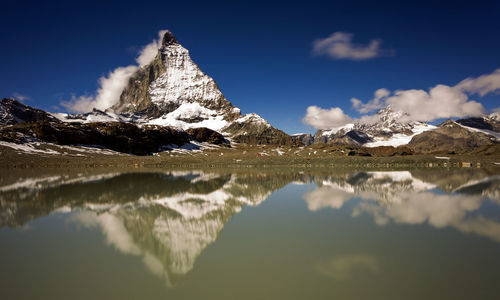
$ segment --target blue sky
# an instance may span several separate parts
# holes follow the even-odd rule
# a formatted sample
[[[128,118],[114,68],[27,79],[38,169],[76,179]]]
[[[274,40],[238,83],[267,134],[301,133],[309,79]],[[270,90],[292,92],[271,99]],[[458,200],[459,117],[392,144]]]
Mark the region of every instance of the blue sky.
[[[371,1],[351,1],[332,3],[309,1],[300,3],[259,1],[237,3],[204,1],[197,3],[192,1],[134,2],[51,1],[47,3],[20,1],[3,1],[0,58],[0,97],[8,97],[17,94],[27,97],[26,104],[51,111],[61,110],[60,101],[69,99],[73,95],[93,95],[98,87],[98,79],[117,67],[133,64],[139,50],[154,39],[160,29],[170,29],[203,71],[214,78],[227,98],[245,113],[256,112],[275,126],[289,133],[316,131],[313,127],[302,122],[307,108],[313,105],[326,109],[337,107],[353,119],[362,115],[352,107],[351,98],[355,97],[365,102],[373,98],[374,92],[382,87],[389,90],[428,89],[440,84],[453,86],[466,78],[490,74],[500,67],[500,1],[475,1],[461,4],[456,1],[435,3],[422,1],[414,3]],[[330,55],[313,53],[313,41],[326,38],[336,32],[352,34],[352,43],[365,47],[374,39],[383,40],[378,49],[388,50],[378,56],[360,60],[334,58]],[[488,112],[500,105],[500,96],[497,91],[485,95],[471,94],[469,98],[480,102]]]

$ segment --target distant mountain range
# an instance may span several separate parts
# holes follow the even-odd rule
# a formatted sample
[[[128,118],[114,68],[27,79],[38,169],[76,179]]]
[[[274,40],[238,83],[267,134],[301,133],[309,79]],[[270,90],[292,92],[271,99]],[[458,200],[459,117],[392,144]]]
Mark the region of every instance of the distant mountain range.
[[[329,130],[320,130],[311,138],[306,135],[301,136],[302,139],[309,140],[309,143],[324,143],[334,145],[362,146],[366,147],[391,146],[395,147],[408,145],[412,148],[422,150],[417,145],[418,141],[425,142],[432,136],[441,135],[454,140],[457,144],[463,144],[461,148],[474,147],[496,143],[500,138],[500,119],[498,115],[493,114],[479,118],[473,118],[461,119],[456,121],[448,120],[437,126],[431,125],[423,122],[409,121],[404,121],[409,114],[401,111],[395,111],[389,106],[382,109],[375,115],[377,121],[370,123],[359,123],[348,124],[342,127]],[[478,140],[471,143],[471,139]],[[432,148],[430,152],[437,148]]]
[[[378,120],[369,124],[355,123],[329,130],[320,130],[313,135],[307,134],[289,135],[271,125],[257,114],[241,115],[240,109],[226,99],[213,79],[201,71],[191,59],[188,50],[181,46],[173,35],[167,31],[156,56],[150,64],[139,68],[129,81],[116,104],[104,111],[95,109],[90,112],[82,114],[50,113],[27,106],[11,98],[5,98],[0,103],[0,140],[13,143],[47,142],[63,145],[93,145],[105,147],[117,151],[143,155],[165,150],[172,146],[178,147],[192,141],[229,146],[233,143],[284,145],[294,146],[320,144],[370,148],[385,146],[400,147],[405,146],[418,153],[446,151],[451,152],[496,144],[500,138],[500,118],[496,115],[445,122],[438,126],[417,122],[403,122],[406,113],[386,107],[377,113]]]

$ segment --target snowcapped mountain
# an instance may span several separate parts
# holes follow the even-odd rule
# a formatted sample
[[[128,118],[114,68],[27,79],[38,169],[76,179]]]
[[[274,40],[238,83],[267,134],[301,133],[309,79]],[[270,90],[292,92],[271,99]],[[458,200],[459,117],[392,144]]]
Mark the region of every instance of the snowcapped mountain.
[[[95,109],[90,112],[81,114],[54,113],[50,114],[38,109],[31,108],[13,99],[3,99],[0,103],[0,125],[22,124],[0,128],[0,140],[9,142],[20,143],[41,141],[65,145],[78,144],[102,146],[117,151],[142,155],[154,153],[172,145],[179,147],[192,141],[222,145],[232,142],[242,143],[291,145],[299,143],[284,132],[273,127],[265,120],[256,114],[241,115],[239,108],[231,104],[224,96],[213,79],[204,73],[200,69],[191,59],[188,50],[181,46],[171,32],[167,31],[164,35],[156,56],[150,64],[141,67],[133,74],[121,95],[118,103],[104,111]]]
[[[353,147],[404,146],[424,133],[426,138],[420,137],[417,145],[428,138],[432,140],[437,137],[427,134],[439,127],[420,122],[410,121],[407,113],[387,107],[359,122],[328,130],[319,130],[313,137],[307,134],[291,136],[272,126],[263,118],[254,113],[242,115],[239,109],[226,99],[213,79],[202,71],[192,60],[187,49],[180,44],[170,31],[164,34],[155,58],[147,65],[141,66],[130,78],[117,103],[104,111],[96,109],[85,114],[49,113],[25,105],[13,99],[5,98],[0,103],[0,141],[21,143],[41,141],[66,145],[80,144],[101,146],[117,151],[136,154],[149,154],[159,151],[170,145],[179,146],[194,141],[226,145],[231,142],[252,144],[307,145],[320,143]],[[459,119],[455,124],[469,133],[458,135],[449,130],[440,130],[441,134],[453,139],[473,135],[475,140],[471,145],[484,145],[498,142],[500,138],[500,117],[494,114],[480,118]],[[434,150],[415,146],[414,149],[423,149],[428,152]],[[436,141],[432,147],[442,149]],[[448,145],[459,145],[454,142]]]
[[[456,122],[461,125],[470,128],[480,129],[483,133],[494,135],[500,133],[500,115],[493,113],[482,117],[476,117],[464,119],[457,120]]]
[[[449,151],[461,150],[497,143],[500,139],[500,118],[495,114],[478,118],[468,118],[455,121],[450,120],[438,126],[431,125],[423,122],[409,121],[407,112],[395,111],[389,106],[382,109],[371,118],[370,122],[349,124],[342,127],[329,130],[319,130],[314,137],[314,143],[320,143],[367,147],[390,146],[396,147],[406,145],[418,152],[425,152],[444,151],[447,146]],[[465,139],[470,144],[464,143]],[[444,127],[449,129],[441,129]]]
[[[204,127],[221,133],[233,141],[238,142],[264,144],[269,143],[290,144],[294,142],[287,134],[273,127],[265,120],[256,114],[241,115],[239,108],[233,105],[226,99],[213,79],[202,71],[190,58],[189,51],[180,44],[171,32],[167,31],[163,37],[161,45],[155,58],[149,65],[143,66],[131,77],[128,84],[122,93],[119,102],[106,111],[95,110],[89,113],[76,115],[64,114],[53,114],[60,120],[66,122],[107,122],[111,121],[132,122],[142,125],[155,125],[166,126],[182,130]]]
[[[314,141],[316,143],[339,144],[355,146],[375,147],[380,146],[399,146],[408,144],[412,137],[425,131],[432,130],[437,127],[420,122],[410,121],[405,120],[408,114],[401,111],[395,111],[389,106],[382,109],[374,115],[373,119],[368,122],[363,123],[359,122],[348,124],[342,127],[331,130],[320,130],[315,134]]]

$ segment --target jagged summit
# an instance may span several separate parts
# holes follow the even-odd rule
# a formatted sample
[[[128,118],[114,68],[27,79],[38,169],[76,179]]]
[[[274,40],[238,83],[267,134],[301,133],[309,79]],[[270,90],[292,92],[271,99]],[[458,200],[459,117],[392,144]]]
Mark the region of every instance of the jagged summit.
[[[178,44],[178,42],[174,35],[168,30],[166,30],[163,36],[162,41],[162,45],[163,47],[175,44]]]
[[[57,119],[48,113],[42,110],[30,107],[12,98],[3,98],[0,102],[0,125],[12,125],[18,123],[24,122],[47,121],[57,121]]]
[[[214,80],[203,72],[192,60],[187,49],[182,46],[170,31],[166,31],[163,37],[161,46],[154,60],[148,65],[138,70],[130,79],[128,84],[121,94],[119,102],[112,109],[119,113],[135,113],[140,112],[151,118],[157,118],[174,111],[183,104],[195,102],[208,109],[222,110],[227,113],[232,109],[232,105],[224,97]]]

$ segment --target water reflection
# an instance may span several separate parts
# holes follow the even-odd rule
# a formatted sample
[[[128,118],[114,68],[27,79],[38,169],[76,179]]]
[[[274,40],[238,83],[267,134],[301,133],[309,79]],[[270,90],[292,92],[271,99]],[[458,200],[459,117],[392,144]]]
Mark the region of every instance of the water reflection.
[[[245,205],[257,205],[263,201],[275,190],[285,185],[289,181],[266,180],[266,176],[256,174],[245,176],[199,172],[168,172],[170,173],[112,174],[74,179],[56,177],[31,179],[4,186],[0,196],[1,218],[0,225],[14,227],[21,226],[31,220],[52,213],[70,213],[70,221],[87,228],[99,228],[105,237],[107,243],[124,254],[140,256],[149,270],[155,274],[165,279],[167,285],[172,285],[193,268],[196,259],[208,245],[214,242],[227,221]]]
[[[393,172],[343,172],[313,171],[306,173],[269,171],[265,173],[220,173],[196,171],[179,172],[173,171],[162,173],[113,173],[88,176],[52,176],[23,179],[0,187],[0,227],[20,227],[37,218],[56,213],[67,214],[70,222],[81,227],[100,230],[107,244],[123,254],[137,256],[152,273],[165,280],[168,286],[174,285],[186,274],[192,270],[198,257],[210,244],[214,243],[228,220],[241,210],[244,205],[258,206],[274,192],[289,184],[317,184],[315,189],[302,195],[310,211],[329,209],[338,210],[345,207],[347,202],[355,201],[349,212],[353,219],[366,213],[372,217],[378,226],[392,223],[411,224],[428,224],[436,228],[451,227],[465,233],[471,233],[500,242],[500,223],[493,217],[482,214],[481,209],[487,202],[500,205],[500,176],[474,171],[449,171],[444,177],[442,172],[397,171]],[[334,257],[317,265],[317,271],[334,280],[348,280],[359,272],[375,274],[381,269],[377,257],[363,254],[347,254]]]
[[[325,208],[339,209],[343,207],[346,202],[352,199],[360,199],[352,211],[352,216],[356,217],[364,213],[371,215],[377,225],[385,225],[391,222],[407,224],[418,224],[427,223],[436,228],[453,227],[465,233],[473,233],[500,242],[500,223],[495,219],[483,216],[479,210],[488,199],[500,205],[500,176],[488,176],[480,179],[474,178],[464,182],[457,181],[456,176],[452,176],[452,180],[448,182],[441,176],[438,184],[427,182],[414,176],[409,171],[399,171],[397,172],[364,172],[353,174],[347,177],[329,177],[318,181],[318,188],[303,195],[310,211],[314,211]]]
[[[342,281],[351,279],[360,273],[368,274],[366,273],[375,274],[379,272],[379,263],[376,257],[372,255],[353,255],[339,255],[327,261],[319,263],[317,266],[317,271],[321,274],[337,281]]]

